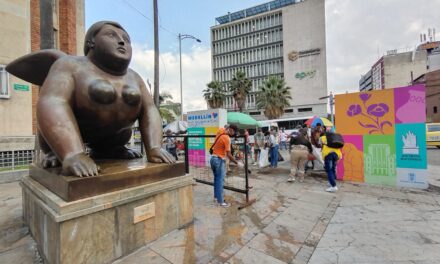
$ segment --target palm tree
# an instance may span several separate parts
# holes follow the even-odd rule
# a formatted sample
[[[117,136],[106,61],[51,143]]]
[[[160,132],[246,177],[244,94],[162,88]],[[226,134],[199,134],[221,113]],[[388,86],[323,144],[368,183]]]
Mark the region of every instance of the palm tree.
[[[259,87],[259,91],[257,95],[256,105],[260,109],[264,109],[265,116],[269,119],[276,119],[281,117],[284,113],[284,108],[288,107],[290,106],[289,99],[291,100],[290,90],[291,88],[287,86],[284,80],[278,76],[269,76],[267,80],[263,81],[263,85]]]
[[[203,90],[204,94],[204,98],[208,104],[210,108],[214,109],[222,107],[226,97],[224,91],[224,84],[218,81],[211,81],[211,82],[207,84],[207,89]]]
[[[167,92],[161,92],[159,96],[159,111],[162,118],[168,122],[172,122],[176,120],[176,116],[180,116],[181,112],[180,109],[180,104],[178,103],[174,103],[172,100],[173,98],[171,94]]]
[[[233,78],[230,83],[231,91],[233,92],[233,96],[236,102],[240,112],[242,112],[242,110],[245,106],[246,98],[251,89],[252,83],[246,76],[244,72],[242,71],[237,71],[233,77]]]

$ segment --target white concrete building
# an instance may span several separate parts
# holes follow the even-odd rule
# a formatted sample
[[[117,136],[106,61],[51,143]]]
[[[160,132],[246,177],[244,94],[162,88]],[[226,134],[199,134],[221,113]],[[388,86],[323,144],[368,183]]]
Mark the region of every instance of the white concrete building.
[[[322,116],[327,116],[327,102],[317,99],[327,95],[326,47],[325,28],[325,5],[324,0],[276,0],[264,4],[235,12],[216,18],[218,25],[211,27],[212,71],[212,79],[220,81],[227,84],[238,70],[245,72],[247,77],[252,81],[252,90],[247,99],[245,111],[257,119],[266,119],[263,113],[263,109],[256,109],[256,94],[264,79],[271,75],[277,75],[284,78],[291,91],[292,100],[291,107],[287,108],[282,118],[293,118],[308,117],[313,115]],[[232,94],[228,94],[224,107],[229,110],[235,110],[236,106]]]

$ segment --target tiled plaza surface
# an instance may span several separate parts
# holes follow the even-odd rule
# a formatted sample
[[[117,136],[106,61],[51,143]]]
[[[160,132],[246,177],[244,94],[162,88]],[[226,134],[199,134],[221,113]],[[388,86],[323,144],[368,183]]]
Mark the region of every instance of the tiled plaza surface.
[[[364,184],[339,183],[340,190],[337,194],[325,193],[326,181],[318,177],[307,177],[303,183],[288,183],[288,163],[284,162],[276,169],[253,170],[250,183],[253,187],[251,194],[252,198],[256,198],[256,202],[243,210],[237,210],[244,199],[244,195],[226,191],[227,200],[232,202],[231,208],[220,208],[213,205],[213,191],[211,186],[200,184],[194,184],[194,223],[180,230],[176,230],[114,263],[281,263],[308,263],[315,264],[338,263],[344,264],[355,263],[397,263],[401,264],[414,263],[440,263],[440,194],[435,191],[426,191],[373,186]],[[36,247],[21,219],[21,191],[18,183],[0,184],[0,263],[38,263],[42,261],[36,252]]]

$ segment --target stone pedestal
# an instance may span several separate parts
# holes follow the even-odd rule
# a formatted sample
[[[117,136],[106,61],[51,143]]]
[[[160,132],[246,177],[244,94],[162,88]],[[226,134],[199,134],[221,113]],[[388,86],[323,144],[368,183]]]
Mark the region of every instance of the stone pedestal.
[[[165,234],[175,229],[191,223],[193,219],[193,191],[192,187],[193,179],[191,175],[184,175],[152,182],[125,189],[67,202],[30,177],[26,177],[22,180],[24,221],[29,225],[31,233],[38,245],[40,253],[49,264],[86,263],[110,263],[114,260],[126,255]]]

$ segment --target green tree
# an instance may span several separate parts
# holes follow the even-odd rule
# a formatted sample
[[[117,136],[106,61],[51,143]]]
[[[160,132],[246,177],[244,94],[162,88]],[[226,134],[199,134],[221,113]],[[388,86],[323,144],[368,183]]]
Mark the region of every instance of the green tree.
[[[291,88],[287,86],[284,80],[278,76],[269,76],[263,83],[259,88],[259,92],[257,93],[257,97],[256,104],[259,109],[264,109],[265,116],[269,119],[276,119],[281,117],[284,113],[284,109],[290,106],[289,100],[291,100],[290,90]]]
[[[172,122],[176,120],[176,117],[181,115],[181,111],[180,104],[172,101],[173,98],[171,94],[167,92],[161,92],[159,96],[159,111],[161,116],[167,123]]]
[[[239,109],[240,113],[245,107],[246,98],[250,91],[252,86],[252,82],[248,79],[243,71],[238,71],[234,74],[233,78],[230,83],[231,90],[236,103]]]
[[[203,90],[204,94],[204,98],[209,106],[209,107],[214,109],[222,107],[223,103],[224,103],[226,96],[225,97],[224,87],[223,83],[222,83],[218,81],[211,81],[211,82],[207,84],[207,89]]]

